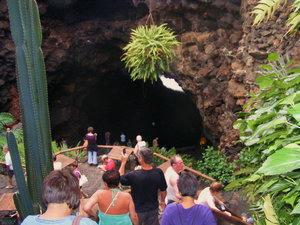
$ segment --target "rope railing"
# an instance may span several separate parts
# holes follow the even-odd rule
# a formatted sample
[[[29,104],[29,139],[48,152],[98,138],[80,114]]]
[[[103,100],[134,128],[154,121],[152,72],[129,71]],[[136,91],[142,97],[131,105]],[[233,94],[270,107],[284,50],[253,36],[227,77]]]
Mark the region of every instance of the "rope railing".
[[[185,166],[184,169],[189,171],[196,175],[208,180],[214,182],[212,181],[216,181],[217,180],[206,175],[201,173],[201,172],[195,170],[189,167]],[[164,156],[157,153],[154,153],[154,155],[158,157],[167,161],[170,160],[170,159]]]

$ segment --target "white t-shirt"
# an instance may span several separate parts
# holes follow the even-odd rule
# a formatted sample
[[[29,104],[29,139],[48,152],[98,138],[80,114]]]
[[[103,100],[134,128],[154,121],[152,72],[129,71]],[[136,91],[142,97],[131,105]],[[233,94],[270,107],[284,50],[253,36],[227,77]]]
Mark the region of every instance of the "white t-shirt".
[[[212,195],[210,191],[210,187],[207,187],[201,191],[200,195],[199,195],[197,200],[195,200],[195,203],[198,204],[209,206],[211,208],[216,208],[215,203],[215,199],[213,195]]]
[[[10,167],[8,168],[11,170],[13,170],[13,167],[11,159],[10,152],[7,152],[5,155],[5,164]]]
[[[170,166],[166,171],[164,175],[165,175],[165,177],[167,185],[167,195],[165,199],[166,205],[168,202],[168,200],[179,201],[178,197],[177,199],[176,196],[175,191],[173,187],[171,186],[170,182],[170,178],[173,177],[178,180],[179,179],[179,175],[175,172],[173,168]]]
[[[121,134],[120,137],[121,142],[126,142],[126,138],[125,134]]]

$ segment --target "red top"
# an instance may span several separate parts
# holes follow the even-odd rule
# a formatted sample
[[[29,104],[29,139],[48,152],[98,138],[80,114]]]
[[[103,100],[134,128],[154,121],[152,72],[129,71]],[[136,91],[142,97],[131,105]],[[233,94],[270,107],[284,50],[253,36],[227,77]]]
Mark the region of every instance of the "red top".
[[[106,169],[104,170],[115,170],[116,169],[114,161],[112,159],[108,159],[108,160],[104,168]]]

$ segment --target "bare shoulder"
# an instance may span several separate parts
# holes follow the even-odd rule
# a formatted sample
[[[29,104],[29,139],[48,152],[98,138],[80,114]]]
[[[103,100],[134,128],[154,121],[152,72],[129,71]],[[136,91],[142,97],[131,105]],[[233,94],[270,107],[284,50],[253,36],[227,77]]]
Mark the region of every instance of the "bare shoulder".
[[[124,191],[120,193],[123,198],[125,199],[129,199],[130,200],[132,198],[130,194],[127,192]]]

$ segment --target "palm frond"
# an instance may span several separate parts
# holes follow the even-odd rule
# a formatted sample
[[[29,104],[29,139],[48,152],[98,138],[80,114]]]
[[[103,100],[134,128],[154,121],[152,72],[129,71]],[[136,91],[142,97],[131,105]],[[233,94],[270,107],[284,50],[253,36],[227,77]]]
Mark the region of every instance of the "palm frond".
[[[252,12],[252,14],[255,14],[255,18],[253,24],[254,25],[261,23],[265,18],[270,19],[270,18],[274,13],[275,11],[279,6],[282,1],[283,0],[260,0],[257,5]]]
[[[293,7],[293,11],[289,16],[288,20],[287,21],[287,26],[289,26],[289,29],[287,33],[291,33],[292,35],[296,33],[296,32],[300,26],[300,0],[295,0],[295,1],[292,6]]]
[[[15,119],[13,117],[10,113],[9,113],[4,112],[0,113],[0,122],[3,126],[4,125],[10,124],[15,122]]]

